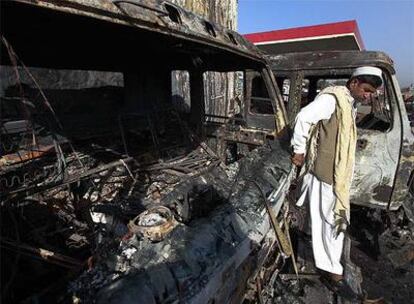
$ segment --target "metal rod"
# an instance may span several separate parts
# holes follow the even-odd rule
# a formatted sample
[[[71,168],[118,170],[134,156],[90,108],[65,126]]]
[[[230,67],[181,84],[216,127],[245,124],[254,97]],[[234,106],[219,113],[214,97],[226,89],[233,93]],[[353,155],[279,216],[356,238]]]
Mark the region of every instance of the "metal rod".
[[[52,189],[59,186],[62,186],[76,182],[91,175],[101,172],[116,166],[123,165],[123,162],[127,163],[133,160],[132,156],[123,159],[115,161],[110,163],[87,171],[75,176],[72,176],[65,180],[52,184],[40,186],[35,185],[24,189],[19,189],[14,191],[10,191],[8,194],[15,195],[23,192],[27,193],[32,190],[36,190],[35,193],[41,192],[45,189],[51,190]],[[6,195],[7,193],[5,193],[5,197]]]
[[[2,247],[25,255],[32,256],[39,258],[42,260],[52,264],[58,265],[68,269],[78,268],[82,267],[84,263],[81,262],[68,256],[53,252],[49,250],[41,248],[36,248],[26,244],[22,243],[18,243],[8,240],[2,239],[0,245]]]
[[[296,274],[279,274],[280,278],[283,280],[289,280],[304,279],[315,280],[319,279],[320,275],[315,273],[300,273]]]
[[[298,270],[295,256],[291,240],[289,228],[288,224],[286,220],[287,219],[284,219],[285,231],[289,244],[292,249],[291,257],[292,261],[292,262],[296,276],[298,276]]]
[[[259,190],[260,194],[262,195],[266,210],[269,216],[271,225],[273,228],[275,232],[278,242],[280,249],[285,256],[291,256],[293,250],[292,249],[285,234],[283,232],[278,221],[274,212],[274,211],[270,205],[268,200],[263,190],[258,183],[254,180],[250,180]]]

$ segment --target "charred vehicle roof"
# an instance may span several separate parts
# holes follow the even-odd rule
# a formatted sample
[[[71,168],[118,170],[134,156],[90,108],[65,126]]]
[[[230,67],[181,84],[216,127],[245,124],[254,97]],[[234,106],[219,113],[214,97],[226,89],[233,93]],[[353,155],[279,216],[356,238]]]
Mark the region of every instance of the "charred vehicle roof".
[[[25,1],[1,1],[1,154],[0,161],[1,233],[2,298],[5,302],[80,303],[238,303],[246,298],[254,299],[258,293],[269,294],[256,283],[274,280],[283,262],[291,256],[292,248],[287,238],[289,223],[285,198],[293,174],[285,130],[285,112],[273,75],[257,49],[238,34],[208,21],[165,1]]]
[[[118,0],[94,1],[75,0],[65,1],[42,0],[36,1],[15,0],[17,1],[2,1],[2,32],[14,46],[28,66],[50,66],[62,68],[84,68],[104,70],[120,70],[130,67],[130,63],[138,58],[145,59],[145,55],[159,56],[158,60],[164,64],[177,68],[188,65],[190,60],[197,60],[192,55],[198,55],[197,63],[206,70],[215,65],[223,69],[240,61],[248,62],[247,59],[263,61],[258,49],[236,32],[209,21],[166,1],[122,1]],[[22,19],[38,34],[33,36],[21,23]],[[182,55],[171,60],[171,54],[176,52]],[[9,59],[2,51],[2,63]],[[187,43],[184,50],[180,41]],[[33,46],[38,50],[34,55]]]
[[[332,68],[336,70],[343,68],[354,68],[359,66],[368,65],[382,67],[392,74],[395,74],[395,72],[392,59],[386,54],[382,52],[372,51],[326,51],[322,52],[310,52],[290,53],[278,55],[268,56],[271,61],[272,68],[279,71],[287,70],[291,71],[296,70],[328,69]]]

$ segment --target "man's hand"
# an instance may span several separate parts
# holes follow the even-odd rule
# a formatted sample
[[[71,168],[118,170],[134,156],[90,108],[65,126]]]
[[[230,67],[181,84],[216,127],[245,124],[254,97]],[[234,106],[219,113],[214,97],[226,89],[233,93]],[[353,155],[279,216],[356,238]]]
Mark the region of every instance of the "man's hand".
[[[293,153],[293,156],[291,158],[291,162],[295,165],[299,167],[303,165],[305,157],[304,154],[301,154]]]

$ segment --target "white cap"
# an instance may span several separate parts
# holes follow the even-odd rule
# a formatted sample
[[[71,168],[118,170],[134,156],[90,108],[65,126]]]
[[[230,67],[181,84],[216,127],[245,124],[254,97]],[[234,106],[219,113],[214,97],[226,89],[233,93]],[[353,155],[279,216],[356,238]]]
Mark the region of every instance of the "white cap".
[[[351,78],[354,77],[364,75],[369,75],[376,76],[381,79],[381,84],[382,82],[382,72],[380,68],[369,66],[362,66],[364,67],[359,67],[355,69],[351,77]]]

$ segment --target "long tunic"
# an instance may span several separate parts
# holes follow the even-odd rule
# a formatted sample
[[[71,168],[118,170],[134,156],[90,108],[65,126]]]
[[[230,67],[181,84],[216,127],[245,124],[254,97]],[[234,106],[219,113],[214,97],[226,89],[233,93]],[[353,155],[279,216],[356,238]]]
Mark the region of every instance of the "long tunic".
[[[343,246],[344,234],[335,235],[334,224],[334,215],[333,210],[335,202],[335,196],[332,185],[326,183],[321,181],[311,173],[308,173],[304,176],[301,191],[301,195],[297,203],[300,207],[306,199],[310,205],[310,210],[312,234],[312,245],[316,268],[336,274],[343,274],[343,268],[340,262]],[[315,100],[301,110],[296,118],[294,132],[291,142],[294,152],[299,154],[306,153],[306,144],[309,138],[309,132],[312,125],[316,124],[321,120],[330,119],[331,115],[335,113],[336,103],[335,97],[329,94],[323,94],[318,96]]]

